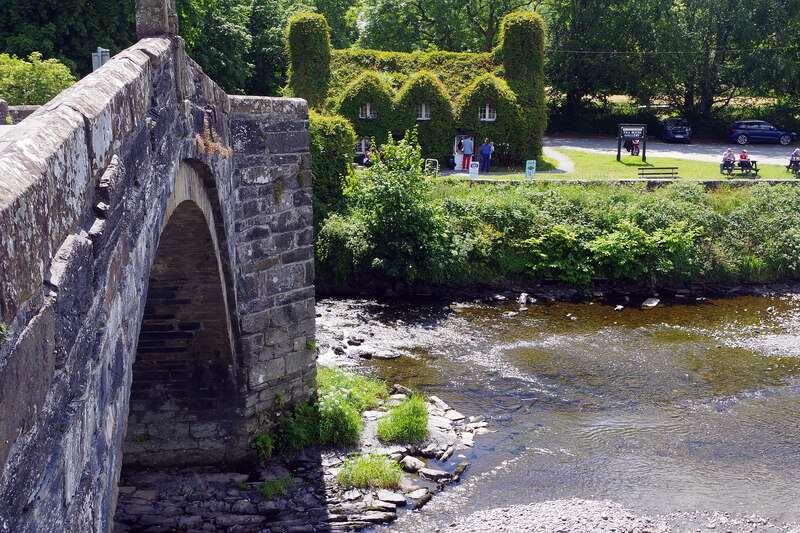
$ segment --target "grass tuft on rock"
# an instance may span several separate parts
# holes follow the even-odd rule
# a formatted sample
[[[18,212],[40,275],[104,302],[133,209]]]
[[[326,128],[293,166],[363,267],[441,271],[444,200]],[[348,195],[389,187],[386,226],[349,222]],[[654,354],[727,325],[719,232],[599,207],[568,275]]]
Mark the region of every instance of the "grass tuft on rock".
[[[287,489],[295,484],[295,478],[290,474],[288,474],[282,478],[266,481],[260,485],[258,490],[263,494],[266,500],[270,500],[279,494],[284,496],[287,495]]]
[[[364,488],[372,487],[379,488],[399,488],[402,471],[400,465],[386,456],[369,454],[358,454],[344,463],[338,475],[339,484],[346,486]]]
[[[412,443],[426,440],[429,436],[428,427],[428,418],[427,401],[421,395],[414,395],[405,400],[398,406],[393,409],[378,422],[378,437],[385,442]]]

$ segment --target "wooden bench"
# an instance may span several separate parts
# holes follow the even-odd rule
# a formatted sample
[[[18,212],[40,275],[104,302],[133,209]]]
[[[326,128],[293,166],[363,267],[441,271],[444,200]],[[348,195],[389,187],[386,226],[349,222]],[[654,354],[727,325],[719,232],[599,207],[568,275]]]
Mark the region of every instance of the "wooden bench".
[[[662,177],[667,177],[678,178],[678,167],[639,167],[639,178]]]
[[[757,178],[759,170],[757,166],[757,161],[751,159],[748,166],[744,167],[739,166],[738,162],[736,163],[723,163],[723,173],[727,174],[728,177],[733,176],[752,177]]]

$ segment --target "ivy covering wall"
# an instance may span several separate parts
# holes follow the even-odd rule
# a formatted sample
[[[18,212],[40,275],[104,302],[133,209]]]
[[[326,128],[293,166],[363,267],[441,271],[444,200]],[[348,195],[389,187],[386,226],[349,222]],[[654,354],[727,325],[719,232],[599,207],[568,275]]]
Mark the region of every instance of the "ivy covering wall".
[[[451,155],[455,133],[460,131],[474,134],[478,145],[487,137],[495,143],[495,159],[500,163],[513,163],[541,155],[541,141],[547,122],[544,87],[544,23],[536,13],[523,12],[507,15],[501,24],[500,45],[491,53],[416,52],[406,53],[371,50],[330,50],[328,28],[324,18],[317,14],[302,14],[292,18],[287,33],[287,43],[292,63],[287,93],[308,99],[310,107],[329,113],[338,113],[350,120],[358,137],[370,137],[382,144],[390,132],[406,132],[416,125],[424,157],[432,157],[442,160]],[[490,104],[497,113],[494,121],[479,121],[478,110],[484,104]],[[431,120],[417,121],[418,104],[430,104]],[[376,118],[361,118],[358,111],[368,102],[376,112]]]
[[[394,109],[395,125],[393,129],[397,131],[408,131],[417,125],[417,138],[422,150],[422,157],[443,160],[452,154],[454,123],[454,115],[451,103],[444,86],[440,80],[432,71],[421,71],[411,76],[396,97]],[[430,114],[430,120],[417,120],[417,106],[423,103],[429,106]]]
[[[309,114],[309,127],[311,138],[310,149],[312,160],[312,169],[314,194],[313,199],[314,222],[315,228],[332,213],[344,211],[345,203],[343,192],[343,182],[351,168],[353,146],[355,142],[355,132],[349,121],[339,116],[324,116],[312,111]]]
[[[524,155],[522,142],[523,125],[521,119],[521,109],[517,102],[517,98],[506,82],[491,74],[485,74],[477,79],[464,91],[457,105],[457,120],[459,127],[474,134],[476,146],[481,144],[486,137],[495,144],[494,160],[504,164],[522,159]],[[496,119],[492,121],[480,121],[479,116],[479,108],[487,104],[496,111]]]

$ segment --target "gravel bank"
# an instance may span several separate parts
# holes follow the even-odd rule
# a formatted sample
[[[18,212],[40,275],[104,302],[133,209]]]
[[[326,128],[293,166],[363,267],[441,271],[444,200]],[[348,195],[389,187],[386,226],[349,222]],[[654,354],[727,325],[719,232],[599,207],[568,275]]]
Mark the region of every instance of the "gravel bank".
[[[776,525],[763,518],[753,515],[747,517],[735,516],[726,513],[712,512],[675,513],[665,516],[652,517],[639,515],[614,502],[572,499],[545,502],[479,511],[446,526],[433,529],[435,533],[460,532],[525,533],[536,532],[559,533],[593,533],[604,532],[627,533],[700,532],[751,533],[761,532],[780,533],[800,533],[800,525]]]

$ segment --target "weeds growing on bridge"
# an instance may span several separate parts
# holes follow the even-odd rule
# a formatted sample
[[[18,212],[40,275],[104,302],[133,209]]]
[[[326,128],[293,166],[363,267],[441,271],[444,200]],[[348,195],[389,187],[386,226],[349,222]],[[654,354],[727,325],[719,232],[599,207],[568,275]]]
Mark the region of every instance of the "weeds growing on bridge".
[[[14,333],[10,326],[3,322],[0,325],[0,343],[4,343],[8,341],[13,337]]]
[[[196,132],[195,139],[198,151],[206,156],[207,159],[211,159],[214,155],[218,155],[224,159],[232,157],[233,151],[231,147],[225,145],[219,135],[209,123],[207,114],[204,118],[203,132],[202,136]]]

